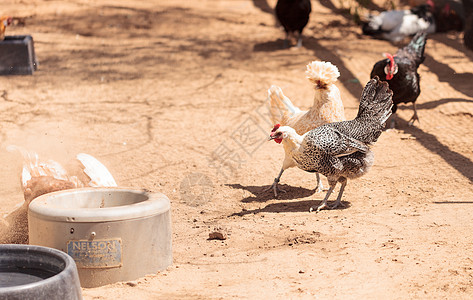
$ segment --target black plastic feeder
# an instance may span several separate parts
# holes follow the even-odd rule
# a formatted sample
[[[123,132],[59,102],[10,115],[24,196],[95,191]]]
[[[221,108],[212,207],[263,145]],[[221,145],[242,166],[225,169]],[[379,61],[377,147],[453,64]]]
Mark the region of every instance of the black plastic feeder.
[[[5,36],[4,40],[0,42],[0,75],[32,75],[37,68],[38,64],[36,60],[32,36],[27,35],[25,36]]]
[[[10,245],[0,245],[0,299],[17,300],[33,299],[36,300],[61,300],[65,299],[70,300],[78,300],[82,299],[82,294],[76,265],[72,257],[61,251],[46,247],[27,245]]]

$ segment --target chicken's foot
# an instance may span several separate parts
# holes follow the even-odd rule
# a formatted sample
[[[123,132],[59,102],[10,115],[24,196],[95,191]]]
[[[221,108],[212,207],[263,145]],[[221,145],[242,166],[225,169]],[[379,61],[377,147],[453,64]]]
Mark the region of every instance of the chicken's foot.
[[[282,189],[279,188],[278,185],[279,182],[283,172],[284,172],[284,168],[283,170],[282,168],[279,174],[274,180],[273,184],[263,191],[266,191],[273,190],[275,198],[276,197],[278,196],[278,192],[282,192],[286,193],[286,191]]]
[[[330,209],[334,209],[340,206],[343,207],[345,207],[345,205],[341,203],[341,199],[344,191],[344,189],[347,183],[347,179],[344,179],[344,181],[340,181],[341,183],[341,187],[335,203],[334,205],[330,207]]]
[[[290,35],[287,31],[286,34],[284,42],[284,46],[283,46],[285,49],[290,47]]]
[[[414,113],[410,120],[408,121],[408,125],[411,126],[413,125],[416,120],[417,120],[420,125],[420,121],[418,115],[417,116],[416,104],[417,103],[413,102],[413,107]]]
[[[331,185],[324,199],[320,205],[316,208],[314,206],[310,207],[309,212],[313,212],[315,209],[317,213],[318,212],[321,210],[326,208],[331,209],[327,204],[327,201],[329,197],[333,191],[335,187],[336,183],[335,181],[335,184]]]

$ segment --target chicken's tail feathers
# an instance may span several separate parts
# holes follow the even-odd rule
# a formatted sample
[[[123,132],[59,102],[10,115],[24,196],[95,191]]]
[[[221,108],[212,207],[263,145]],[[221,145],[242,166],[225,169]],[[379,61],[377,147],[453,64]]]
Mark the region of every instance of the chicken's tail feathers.
[[[111,173],[109,171],[102,163],[92,156],[84,153],[80,153],[75,157],[80,161],[84,167],[84,172],[90,179],[89,186],[96,187],[117,187],[117,184]]]
[[[327,89],[331,85],[335,83],[340,75],[338,68],[330,62],[318,61],[311,61],[307,66],[306,74],[308,79],[313,83],[316,89]]]
[[[393,103],[392,98],[393,93],[389,88],[388,83],[380,80],[378,76],[374,76],[367,84],[363,90],[360,100],[359,110],[356,119],[365,123],[369,123],[369,127],[375,130],[381,130],[384,126],[387,119],[391,116]]]
[[[284,95],[281,88],[273,84],[268,90],[269,108],[271,120],[273,124],[282,124],[282,125],[286,124],[288,119],[293,115],[300,112],[301,110],[293,104],[289,98]]]
[[[419,65],[423,62],[425,58],[424,55],[425,47],[427,39],[427,33],[426,31],[422,31],[417,33],[406,47],[408,50],[415,53],[415,58],[417,65]]]

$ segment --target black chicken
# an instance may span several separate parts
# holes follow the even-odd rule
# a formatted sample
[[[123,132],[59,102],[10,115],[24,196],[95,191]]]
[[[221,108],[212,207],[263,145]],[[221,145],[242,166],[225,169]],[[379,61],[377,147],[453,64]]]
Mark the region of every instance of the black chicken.
[[[286,33],[285,46],[287,47],[289,44],[289,39],[297,39],[297,47],[302,47],[302,32],[308,22],[311,11],[311,4],[310,0],[278,0],[275,8],[276,16],[278,20],[284,28]]]
[[[414,114],[409,121],[409,125],[413,124],[415,120],[419,121],[416,109],[416,100],[420,93],[420,77],[417,71],[418,67],[425,60],[424,51],[427,38],[427,33],[421,32],[416,34],[408,45],[398,50],[394,56],[388,53],[384,54],[387,58],[377,62],[374,66],[371,72],[371,78],[378,76],[381,80],[385,80],[389,83],[389,87],[393,92],[393,106],[392,110],[393,114],[391,121],[390,127],[394,128],[394,119],[398,104],[412,102],[413,106]]]
[[[464,42],[465,46],[471,50],[473,50],[473,0],[462,0],[464,9],[465,10],[466,22],[464,30]]]

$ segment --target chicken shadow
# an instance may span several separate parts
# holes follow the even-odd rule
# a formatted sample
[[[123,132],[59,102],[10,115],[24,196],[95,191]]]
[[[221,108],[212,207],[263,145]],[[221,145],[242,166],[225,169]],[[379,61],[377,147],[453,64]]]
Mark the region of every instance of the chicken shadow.
[[[268,0],[252,0],[254,6],[259,9],[263,12],[270,14],[274,14],[274,8],[269,5],[267,1]]]
[[[410,134],[415,137],[417,142],[419,143],[428,150],[438,155],[442,158],[450,165],[468,179],[473,182],[473,163],[471,159],[457,152],[453,151],[447,146],[441,143],[435,135],[426,132],[417,127],[413,126],[409,126],[407,121],[401,118],[397,119],[399,126],[399,128]]]
[[[444,98],[419,104],[416,104],[416,108],[419,110],[424,110],[433,109],[444,104],[449,103],[458,102],[473,103],[473,100],[471,100],[460,98]],[[405,109],[408,107],[404,105],[405,106],[399,106],[399,109]]]
[[[435,34],[429,35],[429,39],[434,40],[445,45],[450,47],[460,52],[461,52],[472,61],[473,61],[473,51],[467,49],[465,45],[461,42],[460,42],[456,39],[452,39],[452,38],[445,34],[439,33],[440,34]]]
[[[346,18],[353,19],[353,17],[344,9],[340,9],[335,6],[331,0],[319,0],[319,3],[323,6],[329,9],[334,13],[340,14]],[[380,12],[385,10],[384,8],[378,5],[372,1],[365,1],[365,3],[368,9],[373,10]]]
[[[243,216],[251,214],[266,213],[290,213],[305,212],[309,213],[309,209],[314,206],[316,207],[321,204],[322,200],[305,200],[301,201],[289,202],[273,203],[269,204],[262,208],[249,210],[243,210],[232,214],[229,216]],[[350,202],[342,201],[343,206],[340,206],[333,210],[335,211],[340,210],[345,210],[351,206]],[[328,205],[333,205],[336,201],[328,201]],[[319,212],[320,214],[327,210],[323,210]],[[317,214],[318,212],[312,212],[313,214]]]
[[[426,103],[416,104],[417,111],[418,110],[428,110],[433,109],[440,106],[444,104],[456,102],[458,102],[473,103],[473,100],[466,99],[460,98],[444,98],[436,100],[425,102]],[[405,110],[412,111],[412,105],[403,103],[402,103],[398,106],[398,110]]]
[[[437,75],[439,81],[448,83],[452,88],[460,92],[469,97],[473,97],[473,90],[471,86],[471,82],[473,82],[473,73],[458,73],[448,65],[440,62],[436,60],[432,57],[425,53],[426,58],[423,64],[428,67],[430,71]]]
[[[258,52],[270,52],[284,49],[288,49],[284,45],[284,40],[280,38],[276,39],[278,40],[269,41],[255,44],[253,47],[253,51]]]
[[[280,188],[286,191],[286,193],[280,191],[277,198],[274,197],[273,190],[269,190],[265,191],[270,186],[244,186],[240,184],[224,184],[234,189],[239,189],[248,191],[254,195],[242,199],[241,202],[247,203],[256,202],[265,202],[276,199],[281,200],[291,200],[297,198],[303,198],[308,197],[316,193],[314,189],[308,189],[301,187],[295,187],[284,184],[279,185]]]
[[[473,201],[435,201],[432,203],[437,204],[473,204]]]

